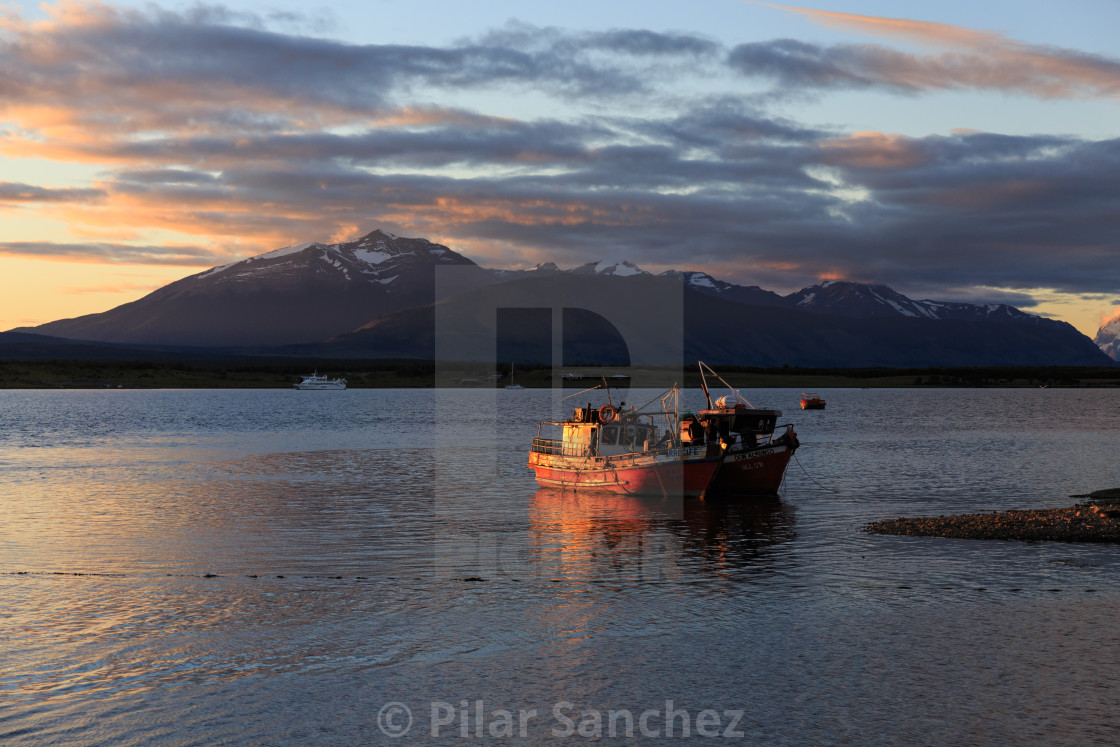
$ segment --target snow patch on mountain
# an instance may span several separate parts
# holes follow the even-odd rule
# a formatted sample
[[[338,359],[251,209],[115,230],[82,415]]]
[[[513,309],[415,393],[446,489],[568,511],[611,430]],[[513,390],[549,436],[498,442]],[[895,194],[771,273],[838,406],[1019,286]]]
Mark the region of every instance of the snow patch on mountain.
[[[1120,361],[1120,312],[1117,312],[1113,317],[1103,323],[1094,338],[1094,341],[1102,351],[1115,361]]]
[[[374,265],[378,265],[391,259],[394,255],[388,252],[380,250],[372,250],[371,249],[357,249],[353,252],[356,259]]]
[[[417,269],[434,265],[473,265],[474,263],[449,249],[424,239],[407,239],[376,230],[355,241],[331,244],[308,242],[285,247],[207,270],[194,277],[221,282],[250,282],[264,278],[287,274],[296,277],[311,263],[323,262],[337,272],[339,277],[348,282],[355,280],[387,286],[403,274],[412,274],[407,268],[412,267]]]
[[[590,274],[612,276],[619,277],[649,274],[628,260],[615,261],[605,260],[595,263],[590,263],[584,266],[589,268]]]
[[[892,299],[881,299],[897,311],[902,315],[912,317],[916,317],[919,315],[912,310],[906,307],[902,304]]]
[[[786,296],[786,301],[805,311],[861,318],[901,316],[937,320],[1008,322],[1022,322],[1034,324],[1052,324],[1056,322],[1004,304],[975,304],[927,300],[915,301],[884,285],[868,285],[847,281],[828,280]]]
[[[269,259],[287,256],[298,253],[313,246],[320,245],[319,242],[306,242],[304,243],[282,248],[249,258],[251,260]]]
[[[716,285],[713,278],[705,273],[695,273],[688,278],[688,284],[695,287],[716,288]]]

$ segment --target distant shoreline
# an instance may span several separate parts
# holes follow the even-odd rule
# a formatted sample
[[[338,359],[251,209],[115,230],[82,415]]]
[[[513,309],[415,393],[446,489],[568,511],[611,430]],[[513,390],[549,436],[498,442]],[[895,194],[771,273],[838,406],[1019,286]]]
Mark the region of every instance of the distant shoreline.
[[[0,360],[0,389],[151,389],[292,388],[303,376],[315,370],[330,377],[347,377],[350,388],[503,388],[509,381],[509,364],[457,363],[399,360],[345,360],[233,359],[229,360],[153,360],[139,361],[72,360]],[[1009,367],[959,368],[768,368],[715,366],[722,376],[735,387],[752,389],[779,388],[818,389],[849,388],[1120,388],[1120,367]],[[551,388],[558,385],[571,389],[594,387],[603,376],[628,375],[632,387],[658,387],[675,381],[687,388],[700,387],[695,364],[679,369],[672,367],[622,367],[566,366],[561,371],[584,378],[555,382],[551,366],[515,366],[513,382],[525,388]]]

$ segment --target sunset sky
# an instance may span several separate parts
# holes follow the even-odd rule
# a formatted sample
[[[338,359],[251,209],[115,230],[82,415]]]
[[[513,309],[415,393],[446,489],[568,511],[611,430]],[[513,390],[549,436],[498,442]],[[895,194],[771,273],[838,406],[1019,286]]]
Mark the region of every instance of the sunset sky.
[[[883,0],[819,1],[808,7],[730,0],[569,0],[563,3],[366,0],[362,2],[0,3],[0,330],[105,310],[202,269],[295,243],[353,238],[376,228],[443,243],[488,267],[529,267],[546,260],[567,267],[598,259],[630,259],[646,269],[701,269],[723,279],[787,293],[825,278],[884,283],[913,298],[1007,303],[1070,322],[1089,335],[1120,306],[1120,6],[1116,0],[979,0],[905,4]]]

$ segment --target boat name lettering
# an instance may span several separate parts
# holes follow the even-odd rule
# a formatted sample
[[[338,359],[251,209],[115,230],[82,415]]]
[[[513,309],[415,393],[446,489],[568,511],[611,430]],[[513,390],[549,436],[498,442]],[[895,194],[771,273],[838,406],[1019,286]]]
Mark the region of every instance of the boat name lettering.
[[[764,456],[775,454],[775,449],[767,449],[762,451],[753,451],[748,454],[741,454],[733,456],[733,461],[743,461],[753,459]]]

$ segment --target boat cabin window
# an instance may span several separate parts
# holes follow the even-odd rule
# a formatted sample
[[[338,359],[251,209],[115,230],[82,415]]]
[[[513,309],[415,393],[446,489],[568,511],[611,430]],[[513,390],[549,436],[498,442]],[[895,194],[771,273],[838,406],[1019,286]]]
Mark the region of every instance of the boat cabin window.
[[[604,445],[616,445],[625,447],[631,450],[642,450],[644,443],[648,440],[656,438],[656,430],[647,425],[626,424],[622,425],[603,426],[601,430],[600,443]]]
[[[768,432],[774,430],[776,422],[776,416],[768,412],[750,411],[742,413],[736,413],[731,430],[742,433],[745,432]]]

